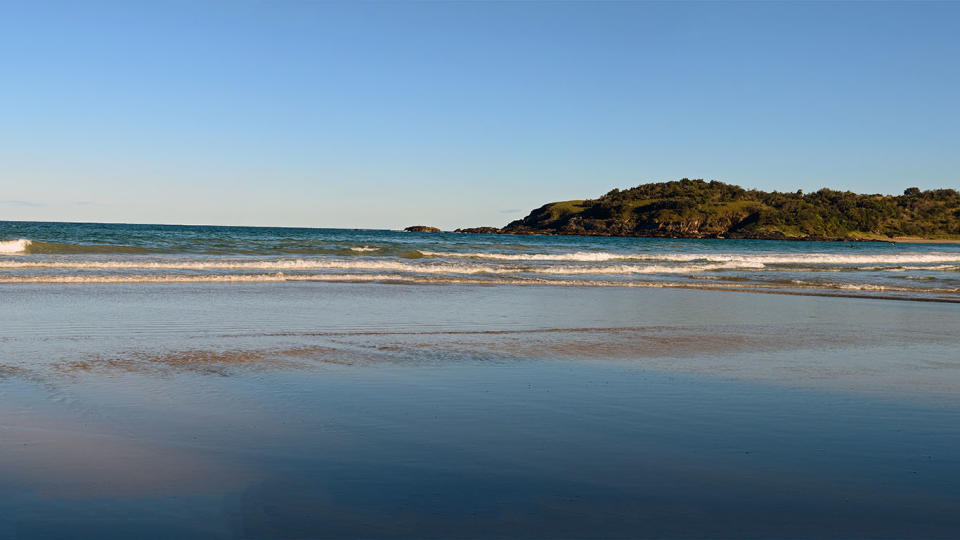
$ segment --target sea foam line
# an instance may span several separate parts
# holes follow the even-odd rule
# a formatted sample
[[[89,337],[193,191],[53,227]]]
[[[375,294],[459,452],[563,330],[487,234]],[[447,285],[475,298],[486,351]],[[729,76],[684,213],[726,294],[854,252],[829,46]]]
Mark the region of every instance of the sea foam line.
[[[642,253],[580,252],[539,254],[464,252],[440,252],[419,250],[424,257],[467,258],[512,261],[567,261],[600,262],[619,260],[657,261],[672,262],[732,262],[748,264],[892,264],[915,263],[943,263],[960,262],[960,253],[948,253],[944,252],[860,255],[845,255],[825,253],[792,254],[751,254],[747,255],[728,253]]]
[[[797,280],[790,284],[748,283],[687,283],[660,281],[622,281],[582,280],[518,277],[478,278],[447,276],[414,276],[398,274],[285,274],[279,272],[270,274],[182,275],[80,275],[4,276],[0,276],[0,283],[9,284],[111,284],[134,283],[235,283],[280,282],[382,282],[405,284],[443,284],[530,285],[648,288],[668,288],[761,291],[794,290],[839,290],[896,292],[926,295],[935,294],[960,295],[960,289],[900,287],[863,283],[834,283],[812,282]]]
[[[417,263],[392,260],[356,260],[324,259],[310,260],[299,259],[295,260],[263,261],[143,261],[137,260],[115,261],[0,261],[0,269],[18,270],[31,269],[118,270],[274,270],[282,271],[321,270],[389,271],[434,274],[514,274],[523,273],[546,274],[607,274],[616,275],[639,274],[680,274],[737,269],[762,269],[763,264],[744,262],[734,262],[673,266],[659,264],[645,265],[627,264],[598,266],[566,265],[533,266],[430,262]]]

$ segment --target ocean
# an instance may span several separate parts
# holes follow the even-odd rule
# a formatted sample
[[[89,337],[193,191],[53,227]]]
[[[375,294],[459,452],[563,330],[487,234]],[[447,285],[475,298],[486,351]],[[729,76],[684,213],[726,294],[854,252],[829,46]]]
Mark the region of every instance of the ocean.
[[[960,246],[946,244],[839,243],[483,235],[356,230],[0,222],[0,539],[121,538],[954,538],[960,522]]]
[[[381,230],[0,222],[0,283],[243,282],[280,281],[369,282],[401,284],[463,284],[704,288],[778,293],[854,295],[951,301],[960,300],[960,244],[896,244],[885,242],[801,242],[709,239],[705,240],[438,233],[415,233]]]

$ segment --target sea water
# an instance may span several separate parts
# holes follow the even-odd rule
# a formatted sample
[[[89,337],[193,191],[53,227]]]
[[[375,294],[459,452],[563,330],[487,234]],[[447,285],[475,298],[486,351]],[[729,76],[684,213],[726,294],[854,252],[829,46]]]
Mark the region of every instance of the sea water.
[[[0,283],[168,282],[173,281],[333,281],[410,283],[444,283],[745,289],[755,291],[920,298],[953,301],[960,299],[960,244],[897,244],[886,242],[795,242],[740,240],[700,240],[439,233],[415,233],[381,230],[302,229],[286,228],[0,222]]]

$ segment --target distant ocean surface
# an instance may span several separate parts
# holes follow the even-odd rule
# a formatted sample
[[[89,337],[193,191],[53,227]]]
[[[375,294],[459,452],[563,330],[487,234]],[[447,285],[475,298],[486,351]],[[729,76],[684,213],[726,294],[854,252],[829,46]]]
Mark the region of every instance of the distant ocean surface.
[[[0,222],[0,283],[53,283],[291,281],[494,284],[659,287],[734,289],[801,294],[827,294],[960,301],[960,244],[896,244],[881,242],[791,242],[740,240],[717,240],[425,233],[378,230],[15,222]]]

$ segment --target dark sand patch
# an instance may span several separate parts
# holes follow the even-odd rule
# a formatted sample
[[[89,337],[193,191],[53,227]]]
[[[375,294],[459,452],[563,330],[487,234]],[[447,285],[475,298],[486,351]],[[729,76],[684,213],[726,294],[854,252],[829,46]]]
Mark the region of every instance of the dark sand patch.
[[[24,371],[23,369],[17,366],[12,366],[4,364],[0,364],[0,378],[11,377],[22,375]]]
[[[610,328],[563,328],[461,331],[389,332],[371,332],[310,334],[315,337],[326,336],[341,342],[386,352],[405,352],[431,348],[452,352],[504,355],[522,358],[665,358],[713,356],[739,353],[807,349],[829,349],[879,345],[889,342],[913,342],[954,344],[957,340],[952,336],[904,331],[892,331],[883,336],[866,335],[851,328],[817,325],[798,326],[788,333],[778,326],[732,325],[726,326],[665,327],[661,326]]]
[[[183,374],[230,376],[274,370],[316,370],[327,366],[431,368],[452,367],[456,365],[553,361],[576,362],[613,361],[643,369],[802,385],[860,387],[889,391],[902,387],[923,389],[924,393],[947,393],[960,377],[960,363],[943,355],[886,355],[889,346],[935,346],[947,351],[958,346],[958,337],[939,331],[892,328],[882,334],[862,331],[856,324],[846,325],[812,323],[795,325],[788,330],[779,325],[714,325],[578,328],[502,329],[304,332],[220,335],[217,339],[283,340],[267,347],[262,341],[247,348],[237,342],[204,343],[192,348],[145,349],[87,355],[53,361],[42,370],[0,364],[0,377],[49,381],[58,377],[129,373],[161,377]]]
[[[331,363],[346,363],[341,350],[323,346],[306,346],[282,349],[246,350],[216,350],[194,349],[170,351],[133,351],[116,356],[96,357],[60,362],[55,365],[57,371],[70,374],[117,371],[160,374],[179,372],[189,372],[210,375],[227,376],[237,370],[295,369],[308,367],[318,362]]]

